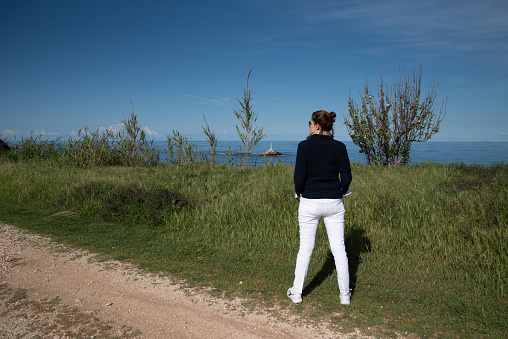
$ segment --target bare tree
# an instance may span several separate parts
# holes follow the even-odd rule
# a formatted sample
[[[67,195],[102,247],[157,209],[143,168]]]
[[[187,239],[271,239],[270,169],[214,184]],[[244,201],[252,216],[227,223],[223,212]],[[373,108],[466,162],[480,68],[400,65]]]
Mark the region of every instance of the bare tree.
[[[425,97],[422,96],[421,89],[422,65],[417,70],[415,65],[410,72],[401,71],[398,83],[394,84],[387,93],[382,75],[378,92],[378,100],[374,100],[366,82],[364,89],[364,94],[361,98],[361,108],[356,104],[350,93],[348,103],[349,119],[345,117],[345,124],[354,143],[360,147],[360,152],[365,154],[369,164],[384,165],[390,167],[410,163],[410,150],[412,142],[423,142],[428,140],[439,131],[439,126],[445,116],[447,100],[436,105],[437,85],[431,84]]]
[[[249,155],[259,141],[263,139],[266,135],[263,131],[263,128],[254,127],[257,120],[257,114],[255,113],[251,104],[251,92],[248,88],[248,83],[252,68],[249,72],[247,79],[247,87],[243,91],[242,99],[237,99],[241,107],[239,110],[235,110],[234,113],[236,117],[239,121],[241,126],[235,125],[239,136],[242,142],[245,151],[247,163]]]

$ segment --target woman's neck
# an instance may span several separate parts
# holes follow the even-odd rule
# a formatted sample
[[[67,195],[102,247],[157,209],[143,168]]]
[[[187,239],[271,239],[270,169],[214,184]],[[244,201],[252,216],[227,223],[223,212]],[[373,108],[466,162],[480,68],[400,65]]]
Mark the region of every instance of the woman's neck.
[[[307,138],[307,139],[313,136],[314,135],[319,135],[331,137],[333,136],[328,132],[318,133],[320,132],[315,132],[310,134],[309,134]]]

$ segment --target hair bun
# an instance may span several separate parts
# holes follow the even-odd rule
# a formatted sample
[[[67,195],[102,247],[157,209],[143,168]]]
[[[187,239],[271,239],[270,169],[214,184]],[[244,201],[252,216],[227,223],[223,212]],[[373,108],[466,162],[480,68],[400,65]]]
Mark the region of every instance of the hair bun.
[[[331,132],[332,137],[333,135],[333,124],[335,121],[336,113],[334,112],[329,112],[325,110],[318,110],[320,111],[315,111],[312,115],[311,120],[313,121],[321,127],[322,131],[329,132]]]

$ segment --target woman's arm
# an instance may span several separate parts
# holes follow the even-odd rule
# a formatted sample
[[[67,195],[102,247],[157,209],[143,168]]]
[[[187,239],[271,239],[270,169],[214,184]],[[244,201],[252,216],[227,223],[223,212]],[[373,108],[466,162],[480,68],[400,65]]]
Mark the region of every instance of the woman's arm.
[[[343,150],[342,150],[339,162],[339,172],[340,176],[341,186],[342,195],[346,195],[346,193],[348,190],[352,180],[351,167],[346,147],[344,146]]]
[[[298,197],[303,193],[307,179],[306,161],[303,147],[302,143],[299,143],[297,151],[296,163],[295,164],[294,178],[295,192]]]

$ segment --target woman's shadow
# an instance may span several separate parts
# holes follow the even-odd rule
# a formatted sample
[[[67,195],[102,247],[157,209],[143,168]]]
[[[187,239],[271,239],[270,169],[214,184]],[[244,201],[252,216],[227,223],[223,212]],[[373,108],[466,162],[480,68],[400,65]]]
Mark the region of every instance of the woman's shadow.
[[[361,254],[370,252],[371,248],[370,239],[365,234],[365,230],[362,229],[353,225],[345,235],[345,242],[348,258],[350,281],[350,288],[353,295],[356,284],[358,268],[361,262]],[[327,257],[321,269],[305,287],[302,293],[303,296],[309,294],[332,274],[335,269],[335,262],[331,251],[328,251]]]

